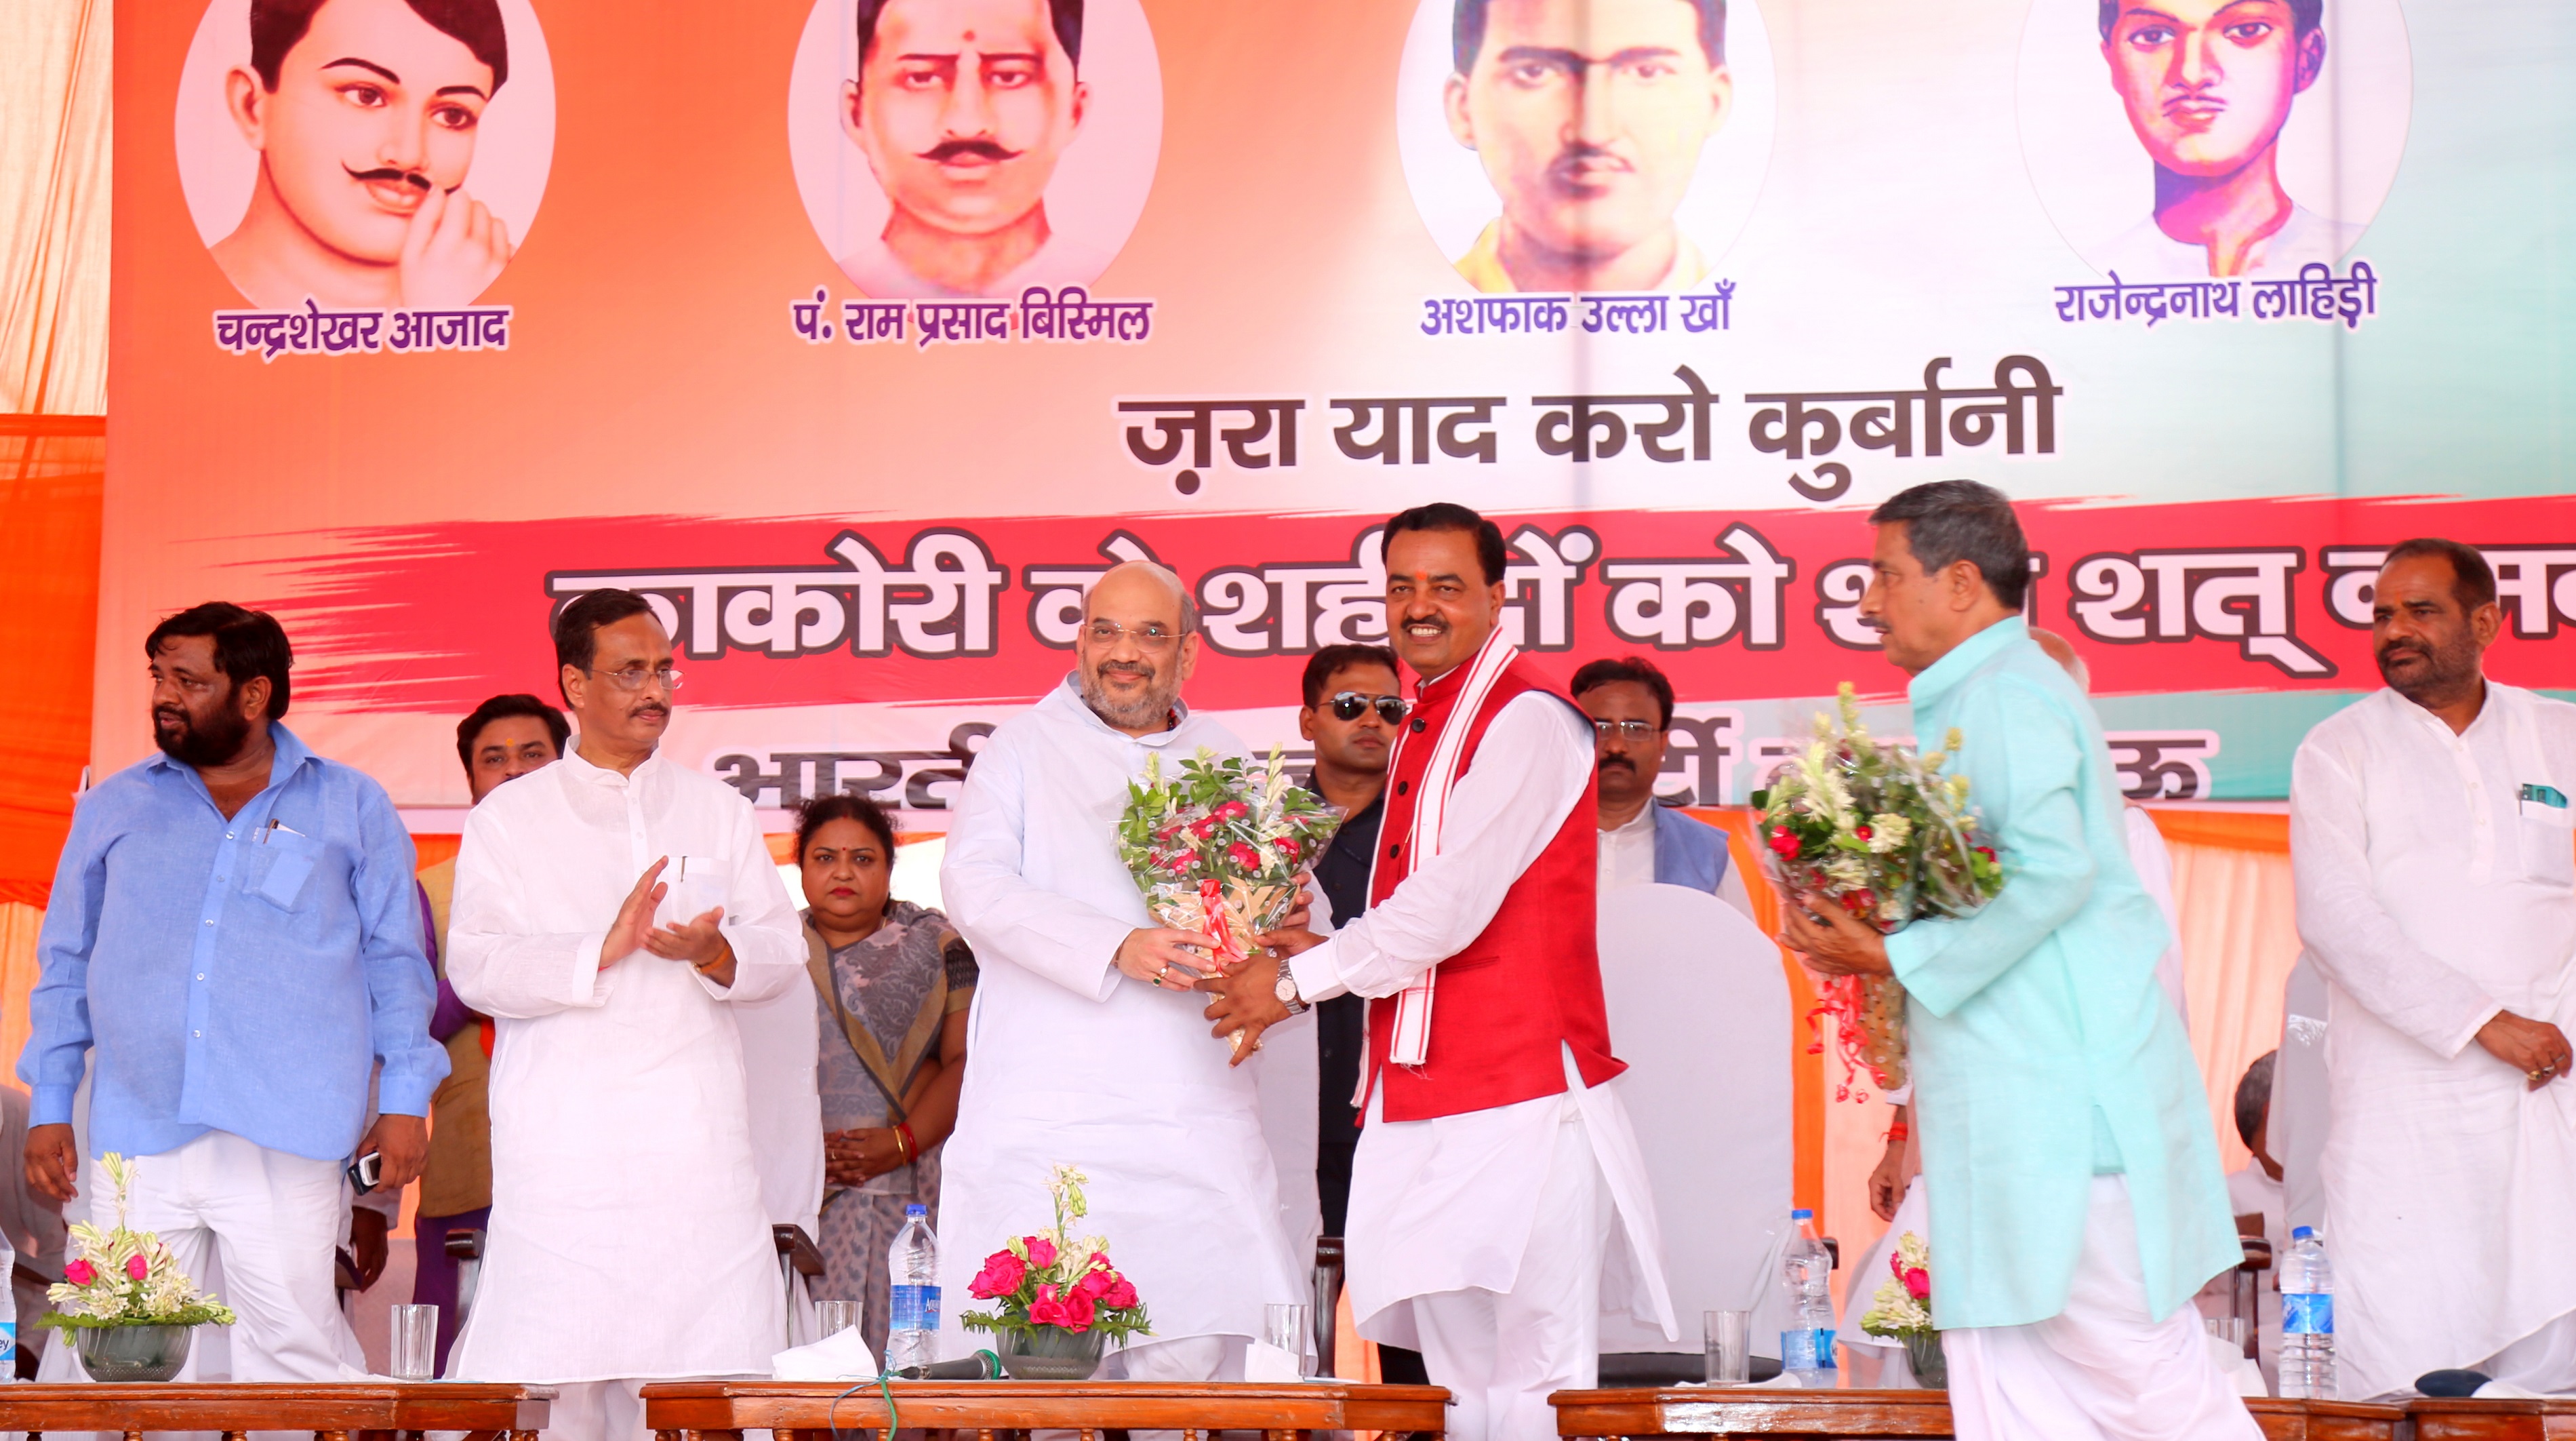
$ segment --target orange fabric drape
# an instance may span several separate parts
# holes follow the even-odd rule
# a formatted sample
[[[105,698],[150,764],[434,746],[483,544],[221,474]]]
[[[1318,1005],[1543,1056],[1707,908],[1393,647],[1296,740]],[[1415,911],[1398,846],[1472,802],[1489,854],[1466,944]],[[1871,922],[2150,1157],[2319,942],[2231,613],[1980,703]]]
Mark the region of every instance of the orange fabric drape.
[[[0,709],[0,801],[0,900],[44,906],[89,749],[104,459],[103,419],[95,417],[0,416],[0,613],[12,617],[12,700]]]
[[[110,180],[111,0],[11,0],[0,8],[0,412],[99,415],[105,413]]]
[[[2251,1061],[2279,1045],[2286,981],[2299,954],[2286,813],[2150,809],[2174,862],[2174,891],[2183,952],[2192,1044],[2207,1092],[2223,1166],[2234,1170],[2249,1159],[2232,1118],[2236,1084]]]

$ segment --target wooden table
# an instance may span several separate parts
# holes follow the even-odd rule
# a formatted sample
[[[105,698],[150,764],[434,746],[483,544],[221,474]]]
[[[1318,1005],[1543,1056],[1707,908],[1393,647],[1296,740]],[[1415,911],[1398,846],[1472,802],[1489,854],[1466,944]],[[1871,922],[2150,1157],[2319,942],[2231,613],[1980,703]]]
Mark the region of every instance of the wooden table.
[[[2576,1436],[2576,1400],[2560,1398],[2524,1400],[2422,1399],[2407,1404],[2407,1412],[2415,1421],[2418,1441],[2569,1441]]]
[[[43,1432],[121,1432],[130,1441],[147,1431],[214,1431],[233,1441],[252,1429],[310,1431],[323,1441],[345,1441],[355,1431],[464,1431],[478,1437],[531,1441],[548,1423],[553,1387],[510,1384],[360,1382],[356,1383],[122,1384],[21,1384],[0,1386],[0,1431],[26,1431],[29,1441],[39,1441]]]
[[[1559,1392],[1552,1396],[1562,1436],[1592,1438],[1698,1435],[1749,1437],[1885,1438],[1889,1441],[1935,1441],[1955,1435],[1946,1392],[1934,1390],[1815,1390],[1661,1388]],[[2401,1407],[2249,1397],[2248,1404],[2268,1441],[2394,1441],[2408,1413]],[[2461,1437],[2495,1438],[2523,1441],[2525,1433],[2463,1433]],[[2529,1441],[2541,1441],[2542,1433],[2533,1431]]]
[[[1088,1441],[1110,1428],[1180,1430],[1192,1441],[1211,1430],[1257,1430],[1278,1441],[1316,1430],[1361,1430],[1420,1435],[1445,1433],[1447,1392],[1439,1387],[1345,1384],[1182,1383],[964,1381],[893,1382],[892,1387],[903,1428],[958,1428],[990,1441],[999,1433],[1044,1428],[1076,1429]],[[884,1392],[873,1383],[718,1382],[654,1384],[643,1388],[647,1424],[661,1441],[710,1436],[735,1441],[746,1428],[796,1433],[795,1441],[828,1436],[828,1428],[869,1433],[888,1425]]]

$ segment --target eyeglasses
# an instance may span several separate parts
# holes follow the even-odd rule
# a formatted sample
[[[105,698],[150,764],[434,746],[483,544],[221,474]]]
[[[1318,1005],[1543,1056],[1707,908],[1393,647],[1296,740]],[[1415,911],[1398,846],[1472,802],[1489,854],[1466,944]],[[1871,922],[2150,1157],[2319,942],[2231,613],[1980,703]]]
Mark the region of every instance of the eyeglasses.
[[[1095,647],[1114,647],[1122,637],[1131,640],[1140,652],[1157,653],[1169,649],[1179,638],[1174,632],[1159,623],[1148,623],[1140,627],[1127,627],[1108,620],[1092,620],[1085,628],[1086,640]]]
[[[611,672],[585,668],[586,673],[604,677],[621,690],[631,692],[643,690],[649,680],[657,682],[666,690],[675,691],[682,686],[682,672],[668,665],[650,669],[637,665]]]
[[[1642,720],[1616,721],[1596,718],[1592,723],[1599,739],[1606,740],[1618,736],[1630,741],[1641,741],[1660,732],[1664,728],[1656,723]]]
[[[1347,722],[1358,719],[1364,711],[1373,708],[1384,723],[1391,726],[1399,724],[1410,708],[1410,702],[1396,696],[1366,694],[1353,691],[1340,691],[1331,698],[1331,710],[1336,719]]]

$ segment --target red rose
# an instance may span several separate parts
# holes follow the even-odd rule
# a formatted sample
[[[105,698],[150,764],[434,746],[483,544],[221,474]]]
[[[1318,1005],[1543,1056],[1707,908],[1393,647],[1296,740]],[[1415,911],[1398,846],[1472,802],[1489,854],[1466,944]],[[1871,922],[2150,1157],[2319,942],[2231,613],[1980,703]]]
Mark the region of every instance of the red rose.
[[[1289,861],[1293,863],[1299,858],[1300,850],[1298,842],[1294,838],[1282,837],[1274,840],[1273,844],[1280,849]]]
[[[1866,823],[1855,826],[1854,834],[1857,839],[1864,841],[1871,839],[1873,835],[1873,828]]]
[[[1903,1272],[1901,1278],[1907,1292],[1913,1299],[1920,1301],[1928,1298],[1931,1286],[1928,1270],[1918,1267],[1909,1269]]]
[[[1972,848],[1980,855],[1991,861],[1996,860],[1996,853],[1991,847],[1979,845]]]
[[[1126,1308],[1136,1306],[1139,1300],[1136,1290],[1130,1282],[1121,1275],[1100,1298],[1100,1304],[1112,1308]]]
[[[1216,809],[1214,816],[1221,821],[1229,821],[1249,814],[1249,807],[1241,802],[1227,802]]]
[[[1774,851],[1784,857],[1795,857],[1800,849],[1800,843],[1794,834],[1785,827],[1774,828],[1768,842]]]
[[[124,1268],[129,1278],[138,1282],[146,1279],[149,1273],[149,1264],[142,1255],[136,1254],[128,1258]]]
[[[1061,1323],[1073,1332],[1080,1333],[1088,1330],[1096,1318],[1096,1304],[1092,1297],[1077,1291],[1065,1296],[1063,1303],[1063,1310],[1067,1320]]]
[[[969,1294],[979,1299],[996,1299],[1015,1294],[1027,1276],[1028,1266],[1021,1258],[1006,1249],[988,1256],[981,1271],[970,1281]]]
[[[1030,1307],[1030,1320],[1036,1324],[1070,1326],[1070,1315],[1064,1302],[1058,1298],[1056,1285],[1040,1284]]]
[[[1189,828],[1192,834],[1201,840],[1211,835],[1217,824],[1216,818],[1211,815],[1192,823]]]
[[[1105,1294],[1116,1279],[1116,1273],[1105,1267],[1095,1267],[1073,1287],[1076,1294],[1096,1300]]]
[[[1866,912],[1874,902],[1874,894],[1865,888],[1844,893],[1840,899],[1845,908],[1857,914]]]
[[[1048,1237],[1033,1235],[1024,1238],[1029,1266],[1044,1271],[1055,1263],[1058,1254],[1056,1245]]]
[[[1257,871],[1262,867],[1262,861],[1258,851],[1246,844],[1238,842],[1229,846],[1226,853],[1229,862],[1244,871]]]
[[[93,1264],[86,1259],[75,1259],[65,1266],[65,1279],[75,1286],[86,1286],[96,1279],[97,1273]]]

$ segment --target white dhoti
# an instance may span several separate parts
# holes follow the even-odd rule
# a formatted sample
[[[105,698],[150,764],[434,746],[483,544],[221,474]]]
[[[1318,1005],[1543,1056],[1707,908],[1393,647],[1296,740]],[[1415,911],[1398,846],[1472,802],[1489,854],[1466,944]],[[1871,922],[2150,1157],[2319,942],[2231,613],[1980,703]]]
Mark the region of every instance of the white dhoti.
[[[1569,1090],[1561,1095],[1425,1121],[1385,1122],[1375,1094],[1355,1159],[1347,1239],[1353,1311],[1363,1337],[1423,1351],[1430,1381],[1451,1389],[1457,1403],[1448,1433],[1465,1441],[1546,1441],[1556,1435],[1550,1392],[1596,1384],[1604,1265],[1614,1226],[1629,1253],[1618,1270],[1630,1294],[1608,1300],[1673,1334],[1657,1229],[1642,1157],[1615,1082],[1586,1089],[1568,1055]]]
[[[1953,1329],[1943,1334],[1953,1418],[1959,1441],[2259,1441],[2263,1434],[2209,1348],[2197,1311],[2186,1303],[2159,1321],[2148,1310],[2136,1226],[2124,1176],[2108,1175],[2093,1180],[2082,1245],[2066,1306],[2057,1316],[2022,1326]]]
[[[364,1371],[344,1365],[337,1340],[345,1327],[334,1290],[334,1250],[341,1222],[341,1166],[334,1161],[310,1159],[267,1148],[228,1132],[212,1131],[165,1153],[137,1158],[125,1222],[132,1230],[157,1232],[183,1272],[193,1279],[209,1275],[209,1258],[219,1258],[219,1297],[239,1318],[228,1331],[230,1375],[201,1373],[202,1350],[194,1347],[179,1381],[310,1382],[360,1379]],[[112,1188],[96,1159],[84,1160],[80,1184],[98,1222],[112,1225]]]
[[[567,1441],[650,1441],[651,1434],[646,1425],[640,1392],[645,1382],[640,1379],[557,1383],[557,1396],[551,1405],[547,1435]]]
[[[2525,1390],[2546,1395],[2576,1395],[2576,1311],[2559,1317],[2513,1343],[2473,1368],[2494,1379]]]
[[[1416,1297],[1410,1303],[1410,1318],[1430,1380],[1451,1390],[1456,1405],[1448,1430],[1459,1437],[1546,1441],[1556,1435],[1555,1414],[1547,1399],[1557,1389],[1591,1389],[1597,1382],[1601,1266],[1613,1209],[1579,1106],[1563,1102],[1528,1234],[1510,1290],[1467,1289]]]

